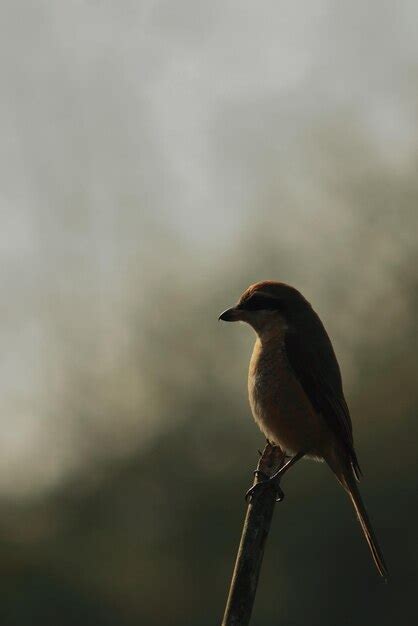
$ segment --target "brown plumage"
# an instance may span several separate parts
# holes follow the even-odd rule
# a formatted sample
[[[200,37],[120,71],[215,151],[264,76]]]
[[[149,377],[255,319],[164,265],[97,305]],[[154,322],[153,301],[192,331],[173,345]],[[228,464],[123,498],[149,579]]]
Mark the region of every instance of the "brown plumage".
[[[326,461],[351,499],[379,573],[386,578],[387,572],[382,553],[373,530],[357,486],[361,473],[353,443],[352,426],[348,407],[344,397],[340,370],[331,342],[321,321],[307,300],[294,288],[286,284],[272,281],[263,281],[249,287],[241,297],[237,305],[221,314],[220,319],[227,321],[244,321],[252,326],[257,335],[249,369],[248,385],[250,404],[255,420],[267,438],[280,447],[292,460],[289,465],[303,456]]]

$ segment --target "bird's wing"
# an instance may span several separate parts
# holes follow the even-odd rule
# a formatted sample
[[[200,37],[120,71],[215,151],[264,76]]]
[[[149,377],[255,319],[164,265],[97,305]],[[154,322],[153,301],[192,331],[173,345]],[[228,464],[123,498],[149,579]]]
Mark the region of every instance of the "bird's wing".
[[[286,334],[285,343],[286,354],[291,367],[294,373],[315,410],[323,416],[329,427],[346,449],[357,477],[361,473],[353,446],[352,425],[348,407],[344,397],[340,369],[330,340],[322,323],[316,314],[311,308],[309,318],[299,328],[289,329]]]

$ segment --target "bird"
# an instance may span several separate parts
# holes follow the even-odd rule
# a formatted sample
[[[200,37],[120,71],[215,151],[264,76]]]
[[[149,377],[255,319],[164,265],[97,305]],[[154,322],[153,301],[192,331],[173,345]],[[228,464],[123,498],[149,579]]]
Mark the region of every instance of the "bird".
[[[386,580],[389,572],[357,485],[362,474],[354,447],[352,425],[349,409],[344,395],[340,368],[330,339],[321,320],[310,304],[297,289],[283,282],[265,280],[248,286],[235,305],[221,313],[219,320],[230,322],[241,321],[250,325],[257,335],[249,365],[248,380],[249,401],[253,417],[269,443],[280,447],[287,461],[270,477],[252,487],[247,493],[250,498],[255,497],[260,488],[275,484],[282,497],[279,481],[287,470],[303,457],[326,462],[350,498],[379,574]]]

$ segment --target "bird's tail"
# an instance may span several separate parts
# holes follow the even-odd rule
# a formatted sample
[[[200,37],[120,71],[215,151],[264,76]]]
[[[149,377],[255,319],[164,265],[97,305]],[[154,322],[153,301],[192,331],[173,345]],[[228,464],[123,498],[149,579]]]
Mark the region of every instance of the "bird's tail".
[[[388,576],[388,572],[381,549],[375,534],[357,485],[356,480],[350,467],[340,479],[350,498],[354,507],[364,535],[369,547],[374,561],[380,575],[387,581]]]

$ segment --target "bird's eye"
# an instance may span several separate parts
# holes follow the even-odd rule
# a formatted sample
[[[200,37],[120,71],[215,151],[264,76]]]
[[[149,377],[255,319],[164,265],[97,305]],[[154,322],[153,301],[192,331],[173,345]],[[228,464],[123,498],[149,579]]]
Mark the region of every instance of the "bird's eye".
[[[242,304],[242,308],[246,310],[276,310],[280,308],[278,300],[274,298],[268,296],[255,293]]]

